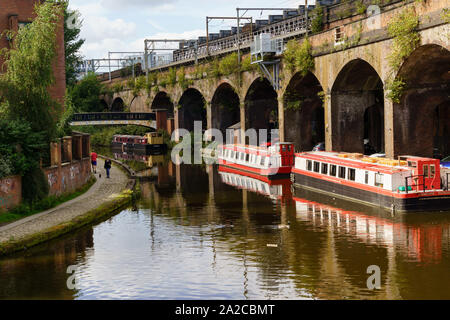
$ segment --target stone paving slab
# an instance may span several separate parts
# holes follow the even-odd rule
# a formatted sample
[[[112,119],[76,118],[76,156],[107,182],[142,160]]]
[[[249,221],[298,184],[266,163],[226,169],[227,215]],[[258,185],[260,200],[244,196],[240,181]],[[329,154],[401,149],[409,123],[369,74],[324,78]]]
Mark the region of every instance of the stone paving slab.
[[[128,176],[114,164],[111,173],[111,179],[106,179],[106,170],[103,168],[104,160],[99,158],[96,177],[97,179],[96,183],[83,195],[54,208],[38,214],[28,217],[7,225],[0,227],[0,243],[12,240],[17,240],[43,231],[47,229],[72,220],[77,217],[82,215],[93,209],[97,208],[108,201],[116,195],[120,194],[126,187],[128,183]],[[101,178],[98,177],[101,173]]]

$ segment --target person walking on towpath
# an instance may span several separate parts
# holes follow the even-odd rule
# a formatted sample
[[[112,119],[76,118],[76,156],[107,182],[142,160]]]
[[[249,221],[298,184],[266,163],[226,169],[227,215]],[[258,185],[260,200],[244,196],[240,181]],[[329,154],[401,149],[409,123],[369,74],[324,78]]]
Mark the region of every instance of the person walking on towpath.
[[[96,174],[97,162],[97,157],[98,157],[97,153],[93,152],[91,154],[91,161],[92,169],[94,173],[95,174]]]
[[[104,163],[104,167],[106,171],[107,177],[109,180],[110,176],[110,170],[112,166],[111,160],[107,159],[106,159]]]

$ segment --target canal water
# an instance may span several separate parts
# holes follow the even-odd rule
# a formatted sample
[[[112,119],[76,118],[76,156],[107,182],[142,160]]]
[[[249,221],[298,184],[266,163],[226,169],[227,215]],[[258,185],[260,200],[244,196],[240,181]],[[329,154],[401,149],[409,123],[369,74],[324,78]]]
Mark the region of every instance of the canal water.
[[[106,221],[83,229],[73,234],[10,257],[0,259],[0,299],[261,299],[450,299],[450,213],[432,213],[401,215],[360,207],[305,191],[292,195],[290,181],[282,181],[272,185],[241,176],[220,172],[216,166],[202,165],[174,165],[162,156],[143,157],[115,154],[117,158],[128,159],[128,163],[140,172],[142,199]],[[370,290],[367,286],[369,265],[379,267],[381,280],[380,289]]]

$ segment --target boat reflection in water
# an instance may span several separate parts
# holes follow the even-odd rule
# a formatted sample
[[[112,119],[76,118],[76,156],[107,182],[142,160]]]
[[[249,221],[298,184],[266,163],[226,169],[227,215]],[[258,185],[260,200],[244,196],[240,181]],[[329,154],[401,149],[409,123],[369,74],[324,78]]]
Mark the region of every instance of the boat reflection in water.
[[[381,246],[391,249],[399,249],[401,253],[406,255],[409,260],[425,263],[437,263],[441,261],[442,257],[442,248],[444,237],[448,243],[448,236],[450,229],[450,225],[421,225],[417,226],[403,222],[397,222],[393,219],[382,217],[372,216],[359,212],[346,210],[321,204],[316,202],[294,197],[297,219],[310,224],[314,227],[323,228],[330,228],[335,233],[341,234],[347,237],[349,236],[367,245],[374,245]]]
[[[280,200],[283,202],[290,201],[292,197],[291,190],[291,182],[289,179],[285,179],[266,181],[261,180],[253,177],[247,176],[243,174],[237,174],[231,171],[224,167],[219,167],[219,173],[221,177],[223,183],[230,185],[237,188],[261,194],[269,197],[275,200]]]

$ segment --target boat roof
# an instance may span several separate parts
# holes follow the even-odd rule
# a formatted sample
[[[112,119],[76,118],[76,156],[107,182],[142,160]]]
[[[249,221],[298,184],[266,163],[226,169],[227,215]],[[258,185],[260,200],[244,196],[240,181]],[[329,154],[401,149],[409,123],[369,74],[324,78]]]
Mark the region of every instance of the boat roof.
[[[228,144],[224,145],[221,145],[225,148],[243,148],[252,150],[267,151],[268,151],[271,146],[258,146],[239,144]],[[292,143],[284,142],[277,142],[273,144],[272,145],[272,146],[281,145],[292,145]]]
[[[365,162],[360,159],[352,158],[347,158],[339,157],[339,155],[345,155],[343,154],[352,155],[349,153],[343,153],[320,151],[313,151],[311,152],[307,152],[296,154],[296,156],[304,157],[304,158],[317,161],[328,162],[339,165],[368,170],[391,174],[395,172],[404,171],[409,171],[413,168],[403,165],[394,166],[386,164]],[[370,159],[389,160],[385,158],[372,158]],[[367,158],[366,155],[362,157]]]
[[[129,138],[135,138],[142,139],[145,137],[134,135],[115,135],[112,137],[116,137]]]

